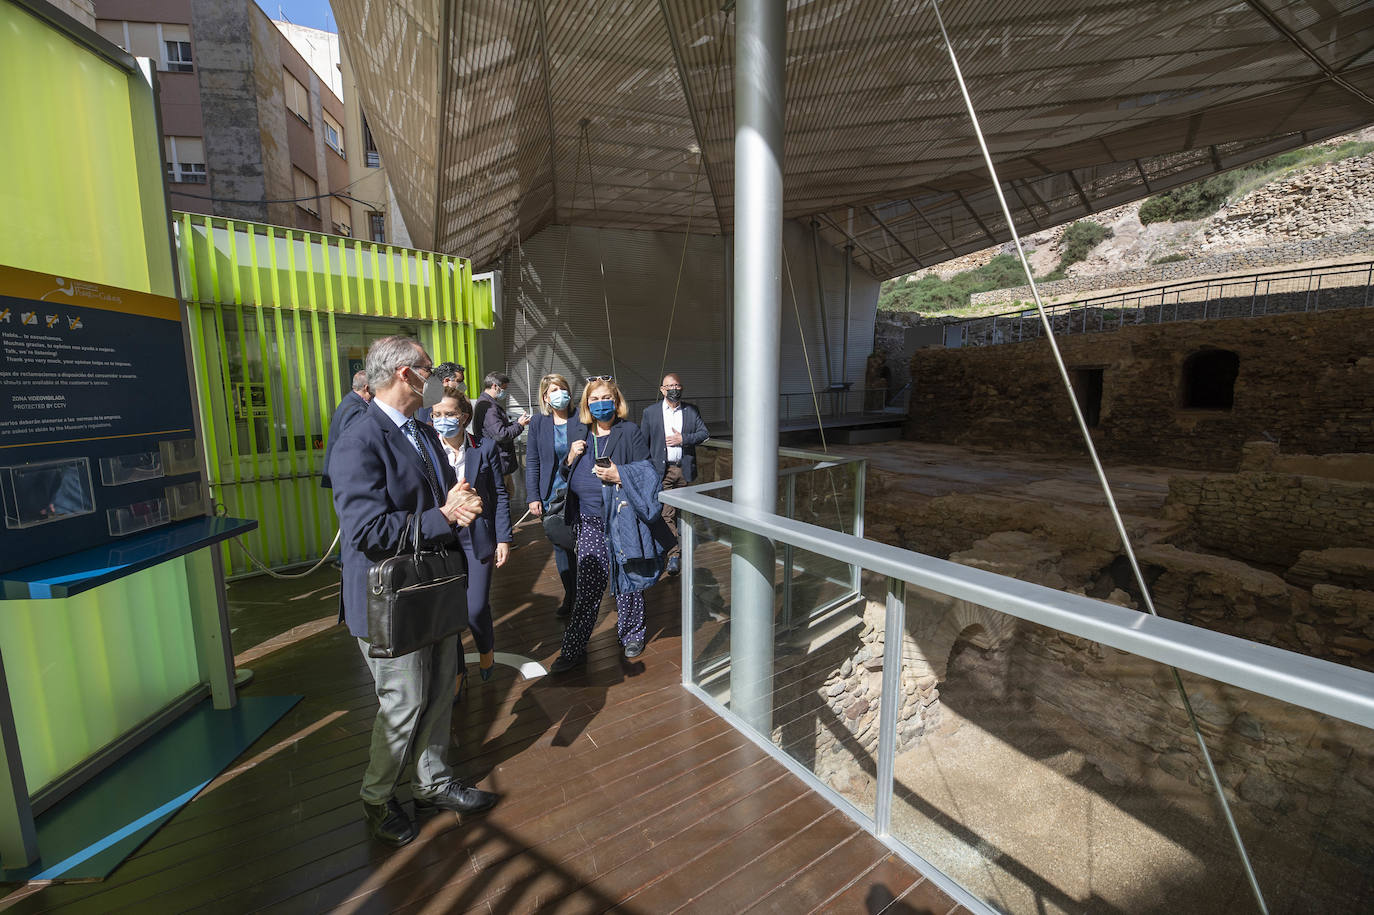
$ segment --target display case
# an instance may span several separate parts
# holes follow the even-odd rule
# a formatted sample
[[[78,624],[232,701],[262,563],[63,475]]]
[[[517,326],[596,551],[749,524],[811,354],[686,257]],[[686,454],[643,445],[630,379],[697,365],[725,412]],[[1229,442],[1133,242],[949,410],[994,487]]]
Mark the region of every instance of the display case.
[[[99,458],[99,463],[101,482],[103,486],[118,486],[138,481],[159,478],[164,476],[163,462],[161,452],[140,452],[138,453]]]
[[[123,536],[168,523],[171,519],[167,498],[157,498],[133,503],[127,506],[107,510],[109,531],[112,536]]]
[[[65,520],[93,513],[96,509],[89,461],[85,456],[0,467],[0,488],[3,492],[6,529],[23,529]]]
[[[200,516],[205,514],[199,482],[193,481],[166,487],[164,492],[172,520],[181,520]]]
[[[201,468],[196,438],[184,438],[180,439],[160,441],[159,446],[162,464],[168,477],[200,472]]]

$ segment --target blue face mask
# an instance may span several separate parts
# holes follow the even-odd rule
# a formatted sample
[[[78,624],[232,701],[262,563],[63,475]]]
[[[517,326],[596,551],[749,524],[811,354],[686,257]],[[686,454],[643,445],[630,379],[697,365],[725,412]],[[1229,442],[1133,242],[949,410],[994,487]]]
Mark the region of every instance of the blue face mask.
[[[502,389],[494,395],[494,400],[499,403],[505,402],[508,396],[506,390]]]
[[[452,438],[457,436],[462,428],[458,417],[441,416],[436,416],[432,418],[434,428],[442,438]]]
[[[548,402],[553,409],[566,409],[570,402],[570,393],[565,390],[559,389],[549,393],[547,398]]]
[[[599,421],[607,421],[616,415],[616,406],[614,400],[603,400],[590,403],[588,408],[592,416]]]

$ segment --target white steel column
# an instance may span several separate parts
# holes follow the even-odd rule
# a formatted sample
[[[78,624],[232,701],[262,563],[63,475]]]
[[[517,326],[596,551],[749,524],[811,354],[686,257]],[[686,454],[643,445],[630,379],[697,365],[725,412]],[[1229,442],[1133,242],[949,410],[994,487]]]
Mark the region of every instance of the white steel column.
[[[734,505],[771,514],[776,511],[777,479],[779,353],[781,298],[782,179],[786,5],[775,0],[740,0],[736,8],[734,326]],[[766,738],[771,733],[775,551],[773,543],[765,537],[736,531],[731,568],[731,709]]]

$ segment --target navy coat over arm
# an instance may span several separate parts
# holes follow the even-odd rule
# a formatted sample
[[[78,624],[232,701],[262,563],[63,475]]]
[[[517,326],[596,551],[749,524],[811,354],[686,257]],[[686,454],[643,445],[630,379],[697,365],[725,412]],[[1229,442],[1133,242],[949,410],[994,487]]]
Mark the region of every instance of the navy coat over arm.
[[[420,455],[408,437],[374,402],[357,421],[351,424],[336,445],[335,454],[342,459],[333,474],[333,498],[340,525],[343,574],[340,617],[355,637],[367,638],[367,613],[366,576],[371,564],[395,554],[417,511],[421,517],[421,535],[425,545],[453,541],[455,529],[441,511],[425,475]],[[456,475],[446,459],[438,436],[431,427],[419,424],[420,434],[430,443],[442,487],[441,500],[456,483]]]
[[[695,457],[695,446],[708,440],[709,434],[697,408],[691,403],[683,402],[681,406],[682,414],[682,454],[681,469],[684,479],[689,483],[696,479]],[[658,401],[646,408],[642,416],[641,428],[651,452],[650,459],[658,470],[661,479],[666,472],[667,450],[662,401]]]

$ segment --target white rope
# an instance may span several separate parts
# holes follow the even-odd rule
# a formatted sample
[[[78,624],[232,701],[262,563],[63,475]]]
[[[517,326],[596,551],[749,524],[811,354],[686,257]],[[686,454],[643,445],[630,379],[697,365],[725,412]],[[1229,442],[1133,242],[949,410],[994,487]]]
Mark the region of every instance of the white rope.
[[[283,580],[293,580],[307,577],[319,569],[330,557],[341,538],[341,530],[336,530],[333,540],[323,556],[306,572],[289,574],[276,572],[253,554],[237,535],[231,541],[245,554],[252,564],[257,566],[261,571],[276,579]]]
[[[940,30],[987,169],[1029,284],[1038,314],[1082,437],[1105,496],[1110,512],[1144,602],[1151,615],[1158,615],[1099,456],[1073,390],[1072,383],[1008,205],[956,55],[941,14],[938,0],[930,0]],[[1233,840],[1261,912],[1267,915],[1268,909],[1249,858],[1184,685],[1177,668],[1171,668],[1177,689],[1187,713]]]

